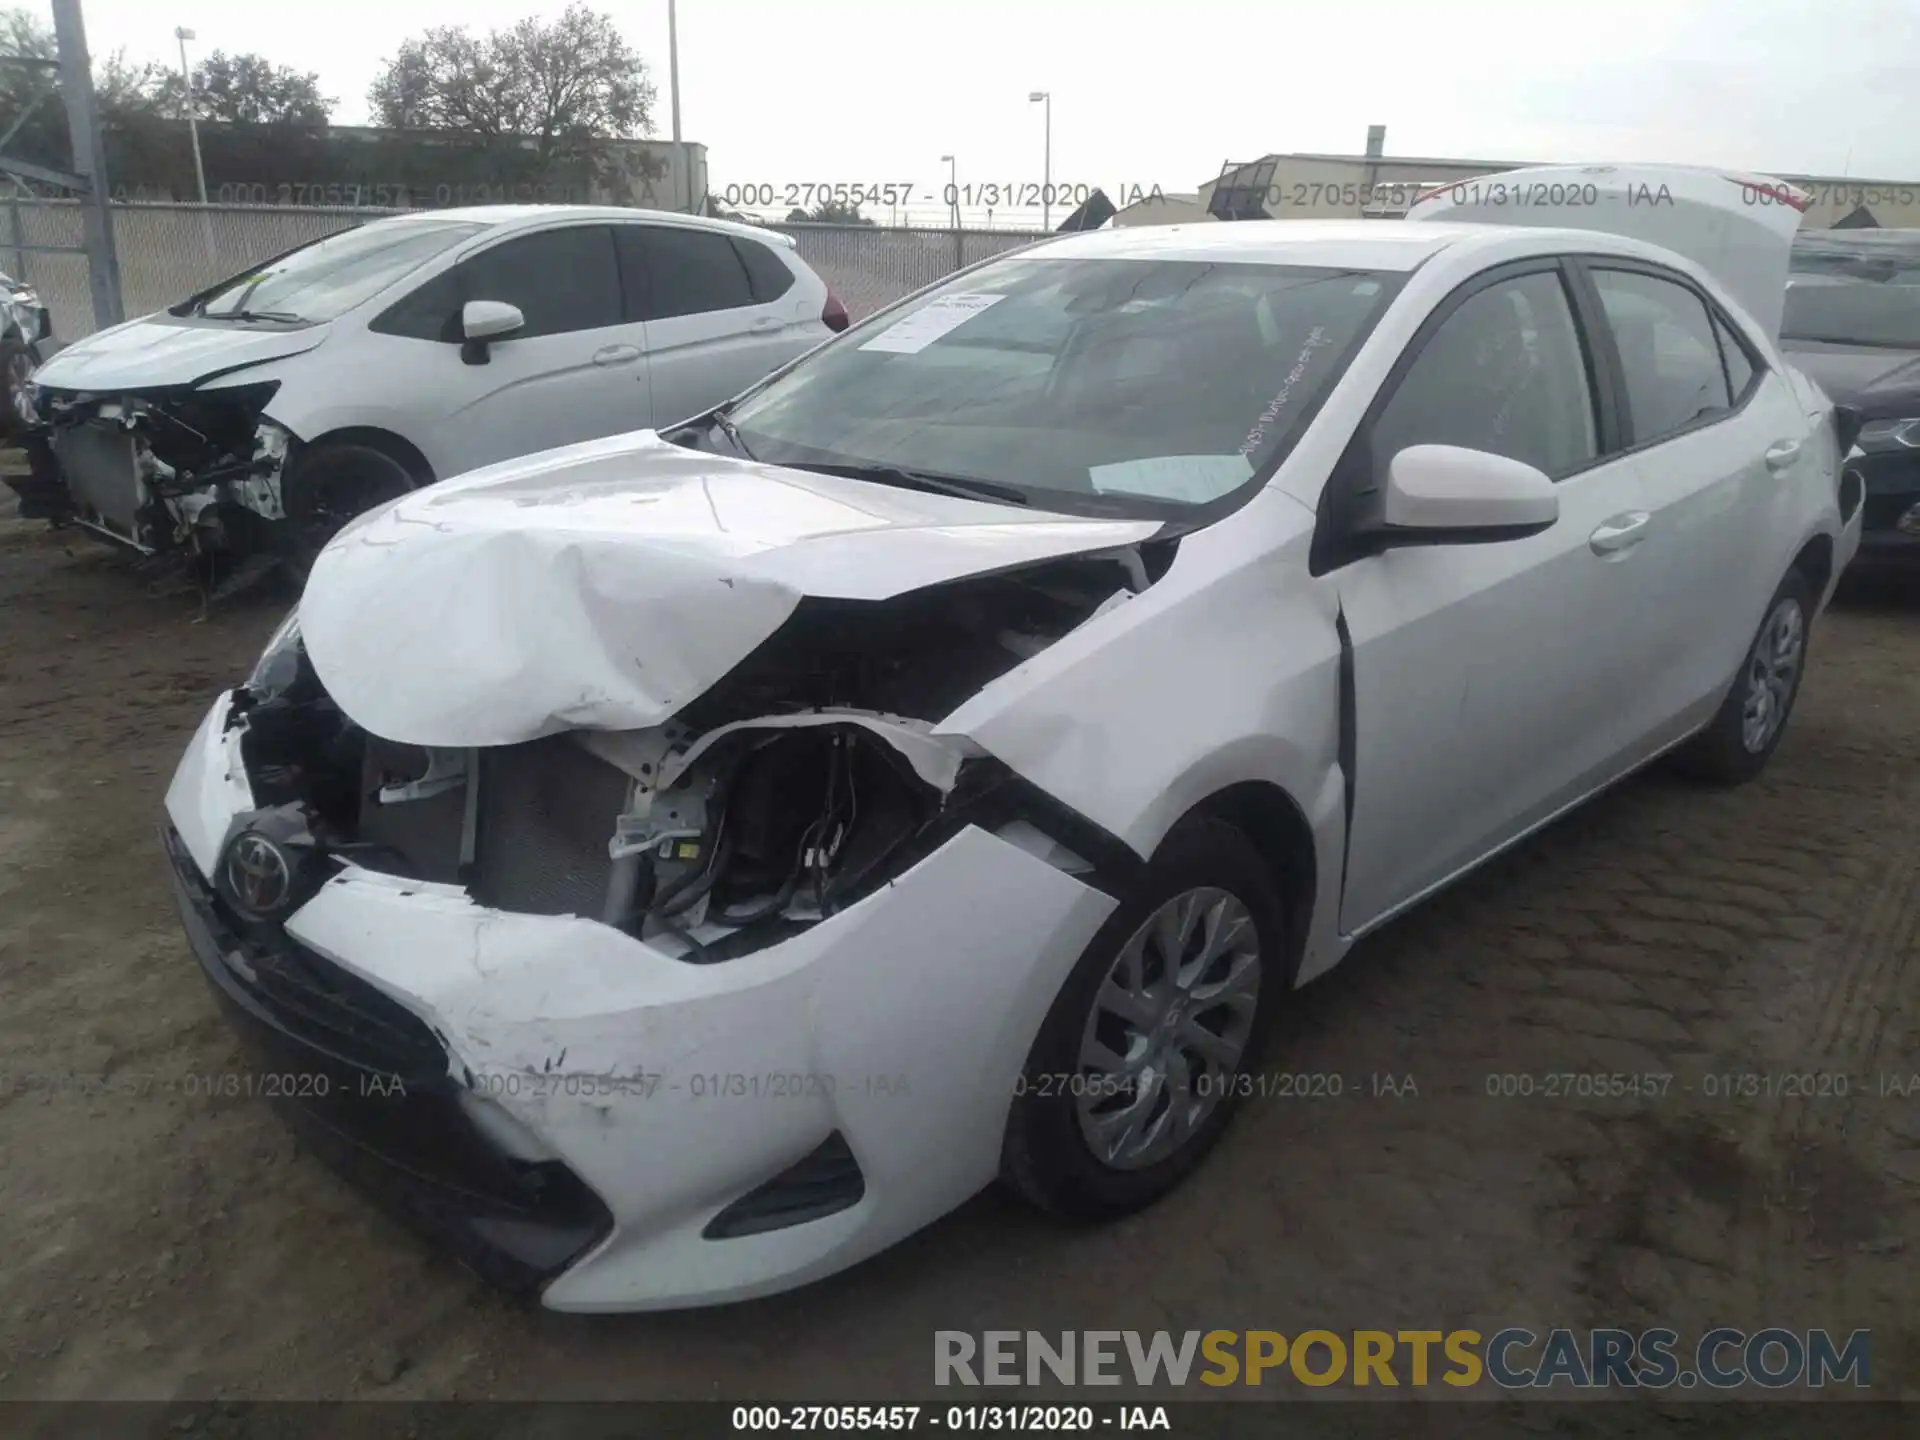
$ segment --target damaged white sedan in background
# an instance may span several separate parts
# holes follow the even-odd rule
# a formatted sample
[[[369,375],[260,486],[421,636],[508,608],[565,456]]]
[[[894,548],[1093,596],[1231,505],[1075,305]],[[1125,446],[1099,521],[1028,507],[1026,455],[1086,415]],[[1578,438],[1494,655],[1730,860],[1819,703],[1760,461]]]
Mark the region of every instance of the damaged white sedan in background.
[[[203,971],[274,1071],[318,1078],[282,1098],[309,1142],[487,1275],[564,1310],[656,1309],[761,1295],[832,1273],[926,1225],[999,1176],[1051,1211],[1091,1219],[1134,1211],[1177,1185],[1222,1133],[1269,1011],[1367,931],[1607,784],[1681,742],[1692,769],[1726,782],[1756,774],[1782,737],[1814,619],[1859,537],[1838,485],[1848,421],[1790,369],[1740,296],[1676,253],[1597,233],[1468,225],[1304,222],[1161,228],[1069,236],[959,275],[827,344],[729,405],[678,429],[582,443],[438,484],[356,520],[320,554],[300,607],[246,683],[215,701],[167,794],[174,888]]]

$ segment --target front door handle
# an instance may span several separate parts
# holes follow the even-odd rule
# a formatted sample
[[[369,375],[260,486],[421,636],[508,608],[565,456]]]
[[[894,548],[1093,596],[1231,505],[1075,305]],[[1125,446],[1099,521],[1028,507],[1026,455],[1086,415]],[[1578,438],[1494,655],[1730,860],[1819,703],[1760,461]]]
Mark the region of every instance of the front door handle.
[[[1791,466],[1799,454],[1801,446],[1799,442],[1794,440],[1780,440],[1767,449],[1764,457],[1769,470],[1774,473],[1779,473]]]
[[[612,365],[628,363],[639,358],[642,353],[638,347],[628,344],[617,344],[604,347],[593,354],[592,359],[596,365]]]
[[[1609,518],[1591,534],[1589,544],[1595,554],[1604,556],[1615,555],[1630,549],[1643,539],[1651,518],[1650,512],[1630,511]]]

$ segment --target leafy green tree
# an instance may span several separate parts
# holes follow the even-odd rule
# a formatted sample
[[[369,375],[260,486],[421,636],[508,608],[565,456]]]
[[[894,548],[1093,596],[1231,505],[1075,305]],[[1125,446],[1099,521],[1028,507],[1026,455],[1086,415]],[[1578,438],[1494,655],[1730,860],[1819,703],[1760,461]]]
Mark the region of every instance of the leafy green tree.
[[[646,63],[623,38],[611,17],[576,2],[551,22],[530,17],[480,37],[464,26],[435,26],[403,44],[368,90],[369,105],[378,123],[395,130],[439,130],[455,132],[481,143],[525,136],[541,165],[592,153],[596,141],[643,137],[651,132],[655,90]]]
[[[337,101],[321,93],[317,74],[277,65],[257,53],[228,54],[217,49],[193,68],[194,109],[200,119],[239,125],[272,125],[293,126],[311,130],[324,128]],[[185,115],[185,88],[178,72],[167,72],[159,85],[159,105],[168,114]]]

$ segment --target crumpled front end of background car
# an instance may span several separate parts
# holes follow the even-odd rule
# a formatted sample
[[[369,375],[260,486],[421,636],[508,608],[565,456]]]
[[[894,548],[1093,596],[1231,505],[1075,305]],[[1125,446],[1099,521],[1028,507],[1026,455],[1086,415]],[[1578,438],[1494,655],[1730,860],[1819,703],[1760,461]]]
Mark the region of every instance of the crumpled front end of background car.
[[[280,481],[293,442],[290,433],[261,414],[277,389],[276,381],[206,390],[187,385],[128,394],[87,393],[35,387],[32,400],[35,422],[23,440],[31,475],[11,482],[21,496],[21,514],[76,525],[146,554],[173,552],[196,556],[264,550],[272,544],[272,527],[285,519]]]

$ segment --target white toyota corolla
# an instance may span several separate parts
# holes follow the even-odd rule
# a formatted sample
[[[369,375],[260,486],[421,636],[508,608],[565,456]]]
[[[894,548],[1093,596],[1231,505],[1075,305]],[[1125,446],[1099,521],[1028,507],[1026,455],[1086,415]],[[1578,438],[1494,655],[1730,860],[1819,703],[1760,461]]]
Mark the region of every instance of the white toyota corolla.
[[[1664,751],[1722,783],[1754,776],[1782,740],[1817,616],[1858,541],[1858,497],[1840,492],[1851,419],[1784,362],[1749,296],[1671,250],[1591,230],[1413,222],[1206,224],[1067,236],[963,272],[851,330],[693,424],[566,447],[436,484],[360,518],[320,555],[299,608],[244,684],[215,700],[169,788],[167,841],[180,909],[207,978],[264,1052],[268,1086],[312,1143],[489,1276],[573,1311],[684,1306],[766,1294],[834,1272],[926,1225],[999,1176],[1049,1210],[1092,1219],[1137,1210],[1182,1181],[1220,1136],[1269,1013],[1367,932]]]

